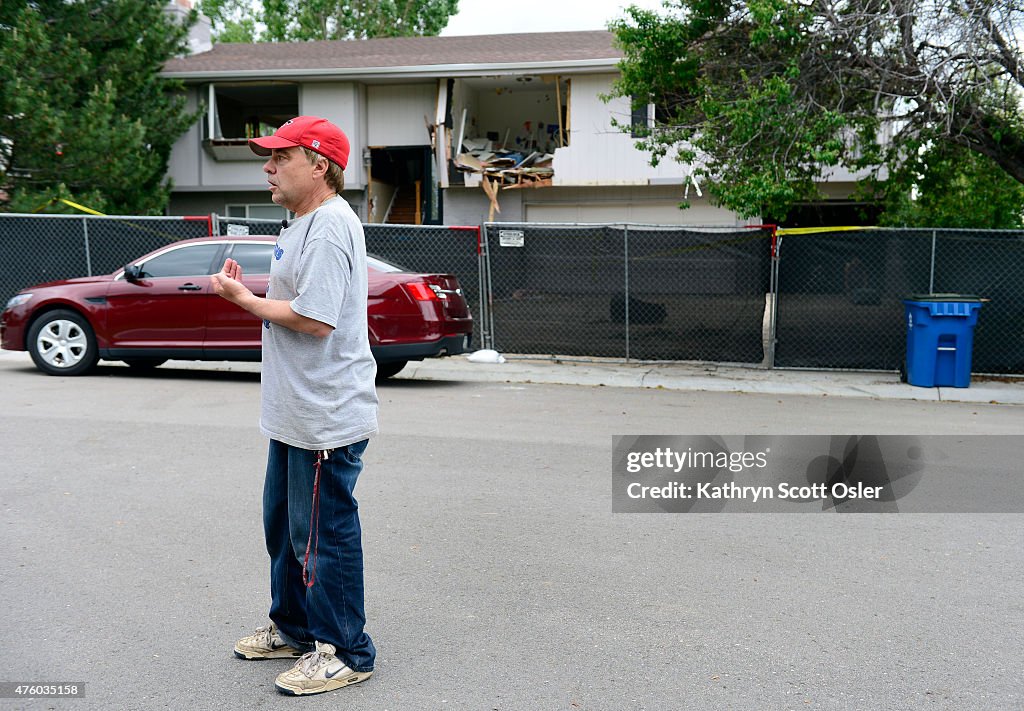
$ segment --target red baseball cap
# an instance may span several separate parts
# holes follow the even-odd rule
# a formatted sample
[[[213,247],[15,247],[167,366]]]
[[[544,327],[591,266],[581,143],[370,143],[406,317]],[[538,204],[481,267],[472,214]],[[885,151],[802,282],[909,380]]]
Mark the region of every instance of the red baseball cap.
[[[338,164],[342,169],[346,168],[350,150],[349,140],[341,129],[326,119],[313,116],[300,116],[287,121],[276,130],[273,135],[248,140],[251,151],[262,156],[269,156],[272,150],[300,146],[310,149]]]

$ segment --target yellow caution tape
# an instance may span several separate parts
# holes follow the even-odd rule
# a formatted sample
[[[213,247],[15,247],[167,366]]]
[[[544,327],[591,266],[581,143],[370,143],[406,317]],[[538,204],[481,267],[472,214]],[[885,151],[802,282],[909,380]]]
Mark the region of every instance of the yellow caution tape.
[[[54,203],[59,201],[71,207],[85,212],[91,214],[99,216],[105,216],[105,214],[71,201],[61,198],[52,198],[47,202],[37,207],[33,212],[33,214],[37,214]]]
[[[116,222],[126,225],[143,232],[147,232],[158,236],[172,242],[183,239],[182,237],[159,230],[156,230],[142,224],[135,223],[117,218]],[[61,202],[75,209],[97,216],[107,216],[106,214],[66,199],[60,198],[55,198],[36,209],[36,213],[54,202]]]
[[[141,224],[130,222],[126,220],[118,219],[116,221],[122,224],[127,225],[138,230],[159,236],[172,242],[184,239],[181,236],[150,228]],[[54,198],[37,208],[33,213],[38,213],[55,202],[61,202],[75,209],[97,216],[108,216],[104,213],[100,212],[66,199],[60,198]]]
[[[810,234],[847,231],[873,230],[879,228],[872,226],[831,226],[829,227],[788,228],[779,228],[775,231],[777,235],[787,235]]]
[[[99,216],[105,216],[105,214],[71,201],[64,199],[60,199],[59,201],[71,207],[82,211],[91,214]]]

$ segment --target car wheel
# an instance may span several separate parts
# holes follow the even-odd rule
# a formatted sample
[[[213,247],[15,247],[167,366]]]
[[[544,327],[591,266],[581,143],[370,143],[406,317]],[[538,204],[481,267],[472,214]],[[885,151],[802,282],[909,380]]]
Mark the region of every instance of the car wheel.
[[[132,370],[139,371],[145,371],[153,369],[161,365],[167,361],[167,358],[147,357],[135,357],[133,358],[126,358],[122,359],[125,364],[129,366]]]
[[[377,366],[377,372],[376,379],[379,381],[387,379],[397,374],[407,365],[408,361],[388,361],[390,362],[378,363]]]
[[[27,345],[32,359],[37,367],[44,372],[51,375],[81,375],[91,370],[98,362],[98,352],[94,332],[86,319],[74,311],[66,310],[54,310],[41,315],[29,328]]]

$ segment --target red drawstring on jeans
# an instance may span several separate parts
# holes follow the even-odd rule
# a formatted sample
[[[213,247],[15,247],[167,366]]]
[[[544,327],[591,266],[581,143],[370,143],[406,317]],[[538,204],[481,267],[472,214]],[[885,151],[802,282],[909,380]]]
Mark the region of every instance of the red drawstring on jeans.
[[[311,588],[314,584],[317,561],[317,554],[319,533],[318,529],[319,511],[319,490],[322,461],[330,456],[330,450],[317,450],[314,465],[315,474],[313,488],[312,505],[310,521],[310,529],[302,572],[303,581],[307,588]],[[307,580],[307,566],[309,561],[311,546],[313,553],[313,564]]]

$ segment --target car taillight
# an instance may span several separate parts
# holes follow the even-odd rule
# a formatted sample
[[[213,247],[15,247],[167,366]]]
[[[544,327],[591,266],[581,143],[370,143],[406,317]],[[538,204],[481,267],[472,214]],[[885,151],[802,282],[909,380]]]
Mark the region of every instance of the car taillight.
[[[417,301],[429,301],[438,300],[438,295],[431,285],[421,282],[411,282],[403,285],[406,291]]]

